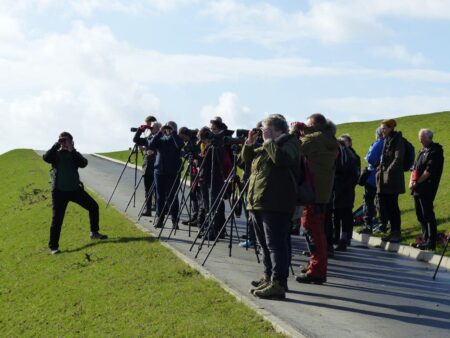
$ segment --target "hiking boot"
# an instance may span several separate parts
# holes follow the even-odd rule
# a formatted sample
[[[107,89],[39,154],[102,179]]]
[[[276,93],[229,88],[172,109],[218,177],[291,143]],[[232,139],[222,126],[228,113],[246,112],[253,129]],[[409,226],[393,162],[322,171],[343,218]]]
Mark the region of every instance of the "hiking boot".
[[[266,287],[253,291],[253,295],[259,298],[268,299],[285,299],[285,287],[282,286],[279,281],[275,280],[273,280],[268,283]]]
[[[145,210],[141,215],[141,216],[150,217],[152,216],[152,212],[148,210]]]
[[[322,284],[326,282],[326,277],[318,277],[312,276],[309,274],[303,273],[301,274],[295,278],[297,282],[301,283],[312,284],[310,283],[317,284]]]
[[[62,252],[58,249],[51,249],[51,255],[56,255],[61,253]]]
[[[90,239],[95,240],[104,240],[108,238],[108,236],[100,233],[98,232],[91,232],[90,235]]]
[[[190,220],[184,220],[180,223],[183,225],[190,225],[188,224],[192,221]]]
[[[172,228],[175,230],[179,230],[178,222],[176,221],[172,221]]]
[[[255,287],[258,287],[265,283],[270,282],[271,279],[269,275],[264,274],[261,278],[262,279],[251,281],[251,285]]]

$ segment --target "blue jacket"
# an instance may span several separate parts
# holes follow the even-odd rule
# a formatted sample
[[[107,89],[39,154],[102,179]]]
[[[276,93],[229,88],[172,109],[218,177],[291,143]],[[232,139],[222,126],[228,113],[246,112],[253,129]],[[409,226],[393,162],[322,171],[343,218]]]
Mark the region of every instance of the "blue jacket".
[[[173,134],[169,136],[165,135],[160,131],[149,141],[149,149],[156,151],[156,158],[154,166],[154,172],[161,175],[175,175],[178,171],[182,163],[181,158],[181,150],[184,144],[183,140],[177,135]]]
[[[380,162],[382,154],[384,144],[384,140],[380,139],[378,140],[377,140],[371,145],[365,158],[368,164],[368,169],[370,172],[370,174],[366,182],[368,184],[374,187],[376,187],[376,169],[378,166]]]

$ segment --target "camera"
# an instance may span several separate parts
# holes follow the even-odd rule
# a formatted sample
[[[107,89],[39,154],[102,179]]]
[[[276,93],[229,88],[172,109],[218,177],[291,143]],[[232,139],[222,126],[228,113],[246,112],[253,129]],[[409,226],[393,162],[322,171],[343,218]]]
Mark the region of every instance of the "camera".
[[[144,125],[139,126],[141,127],[131,127],[130,130],[132,132],[137,132],[139,129],[143,131],[146,129],[151,129],[152,127],[148,125],[144,124]]]
[[[179,129],[179,135],[185,135],[192,139],[197,137],[198,129],[190,129],[186,127],[183,127]]]
[[[250,130],[244,129],[238,129],[237,128],[236,133],[237,138],[241,138],[245,139],[247,138],[250,131]],[[252,132],[256,133],[258,138],[261,137],[262,137],[262,132],[260,128],[254,128],[252,129],[251,130]]]

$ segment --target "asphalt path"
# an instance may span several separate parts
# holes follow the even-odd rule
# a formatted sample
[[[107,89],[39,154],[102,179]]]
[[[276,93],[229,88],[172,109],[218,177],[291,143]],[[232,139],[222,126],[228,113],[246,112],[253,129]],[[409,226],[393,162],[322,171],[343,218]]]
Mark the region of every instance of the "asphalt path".
[[[431,279],[435,266],[378,249],[370,248],[354,240],[347,252],[336,254],[335,258],[329,261],[328,281],[323,285],[307,285],[297,283],[292,275],[289,279],[289,292],[285,301],[260,300],[248,293],[251,280],[260,277],[262,273],[262,265],[257,263],[255,252],[238,247],[235,230],[233,243],[229,257],[229,239],[218,242],[205,264],[205,268],[224,283],[257,306],[266,310],[287,323],[301,334],[311,337],[450,337],[450,272],[441,269],[435,281]],[[124,166],[92,156],[86,155],[89,162],[88,167],[80,171],[82,181],[90,188],[108,200]],[[199,252],[198,258],[194,258],[198,250],[197,244],[189,251],[196,234],[196,229],[192,229],[190,238],[187,226],[181,226],[181,230],[176,232],[167,242],[177,250],[188,257],[202,263],[209,249],[206,243]],[[112,200],[111,206],[123,211],[131,197],[134,187],[134,170],[127,167]],[[303,237],[293,236],[293,269],[298,274],[299,265],[307,262],[307,258],[301,255],[306,246]],[[138,213],[143,201],[143,182],[136,195],[136,207],[131,203],[126,215],[137,222]],[[144,217],[137,223],[157,234],[149,217]],[[245,219],[239,218],[236,224],[240,235],[245,234]],[[162,240],[166,240],[170,230],[164,230]],[[108,224],[102,224],[102,230],[108,233]],[[138,172],[138,180],[142,173]],[[226,231],[231,234],[231,228]]]

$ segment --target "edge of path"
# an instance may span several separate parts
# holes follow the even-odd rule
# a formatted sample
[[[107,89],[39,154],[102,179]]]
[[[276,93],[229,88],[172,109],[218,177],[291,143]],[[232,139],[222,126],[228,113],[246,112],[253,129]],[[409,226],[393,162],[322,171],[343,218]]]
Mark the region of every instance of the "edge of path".
[[[354,230],[352,238],[372,247],[381,249],[385,251],[394,252],[402,256],[410,258],[437,266],[442,256],[431,252],[420,250],[407,245],[396,243],[383,242],[381,238],[372,236],[365,234],[360,234],[355,231]],[[200,271],[205,270],[205,273],[211,275],[210,273],[194,261],[188,262],[184,259],[190,259],[175,250],[178,257],[182,258],[188,265],[195,264],[194,267]],[[90,155],[119,164],[125,165],[125,162],[94,153]],[[441,267],[450,270],[450,257],[446,257],[442,257]],[[245,303],[247,299],[243,300],[241,295],[235,295],[235,291],[230,289],[228,292],[232,294],[237,298]],[[224,289],[229,288],[219,280],[213,278],[221,284]],[[135,165],[130,164],[126,164],[131,168],[135,168]],[[138,170],[142,170],[142,166],[138,166]],[[203,275],[208,278],[204,273],[202,272]],[[136,225],[141,228],[139,224]],[[252,307],[254,309],[254,303]]]

